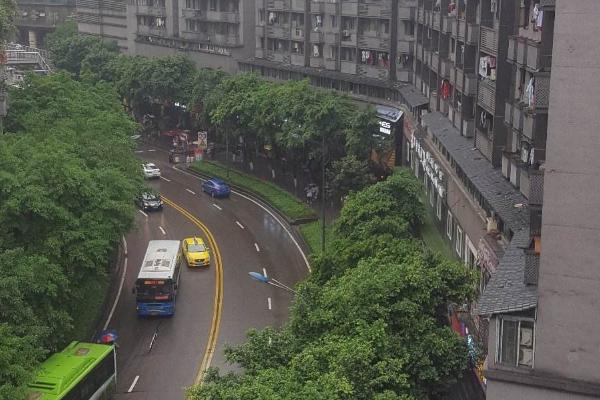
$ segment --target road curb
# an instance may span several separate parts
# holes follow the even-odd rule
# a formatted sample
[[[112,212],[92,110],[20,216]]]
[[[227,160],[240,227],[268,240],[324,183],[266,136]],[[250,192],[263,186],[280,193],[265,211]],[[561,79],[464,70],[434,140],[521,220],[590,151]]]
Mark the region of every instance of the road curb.
[[[298,226],[304,224],[311,222],[318,221],[318,217],[310,218],[291,219],[278,209],[253,192],[247,190],[237,185],[229,184],[233,190],[237,191],[259,203],[270,210],[285,222],[293,233],[295,238],[299,243],[304,253],[310,255],[311,253],[310,248],[305,240],[303,235],[299,232]],[[185,168],[186,172],[190,173],[203,179],[210,179],[212,176],[200,172],[193,169],[186,165]]]

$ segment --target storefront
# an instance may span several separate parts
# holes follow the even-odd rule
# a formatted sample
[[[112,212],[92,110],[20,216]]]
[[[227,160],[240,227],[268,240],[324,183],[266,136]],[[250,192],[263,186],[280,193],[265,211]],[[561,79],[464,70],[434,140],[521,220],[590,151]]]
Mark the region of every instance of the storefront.
[[[402,165],[403,143],[402,136],[404,121],[404,113],[399,109],[393,107],[381,105],[377,105],[376,109],[378,121],[378,130],[376,134],[383,142],[390,143],[384,148],[378,149],[371,155],[371,160],[378,164],[383,173],[388,173],[396,166]]]

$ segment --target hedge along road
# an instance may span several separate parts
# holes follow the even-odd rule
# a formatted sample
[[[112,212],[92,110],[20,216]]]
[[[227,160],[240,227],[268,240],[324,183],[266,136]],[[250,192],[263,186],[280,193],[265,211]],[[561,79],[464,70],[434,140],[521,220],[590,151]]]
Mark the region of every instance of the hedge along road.
[[[166,155],[157,151],[140,153],[141,157],[154,162],[162,169],[163,179],[148,182],[166,198],[164,211],[145,214],[138,213],[136,231],[127,236],[129,250],[128,269],[125,286],[110,327],[116,328],[120,333],[118,399],[184,399],[184,389],[200,379],[206,368],[214,366],[226,371],[237,369],[225,363],[223,349],[226,344],[237,344],[245,341],[245,332],[250,328],[281,325],[286,320],[292,299],[288,293],[249,279],[248,271],[260,271],[288,284],[293,284],[307,275],[308,271],[304,255],[300,252],[284,226],[269,212],[248,199],[234,194],[230,199],[218,200],[201,193],[199,178],[174,169],[166,161]],[[203,237],[213,252],[213,261],[209,268],[191,269],[184,267],[181,289],[174,318],[164,319],[140,319],[136,316],[134,296],[130,293],[149,239],[181,239],[194,235]],[[148,353],[148,346],[158,325],[158,332],[152,351]],[[217,256],[221,262],[222,269],[219,278],[215,263]]]

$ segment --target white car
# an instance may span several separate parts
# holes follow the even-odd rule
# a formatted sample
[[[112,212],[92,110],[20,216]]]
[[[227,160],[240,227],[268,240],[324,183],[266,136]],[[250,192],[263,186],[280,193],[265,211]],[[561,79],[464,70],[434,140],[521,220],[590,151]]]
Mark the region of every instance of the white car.
[[[144,178],[148,179],[153,178],[160,178],[161,174],[160,169],[153,163],[146,163],[142,165],[144,177]]]

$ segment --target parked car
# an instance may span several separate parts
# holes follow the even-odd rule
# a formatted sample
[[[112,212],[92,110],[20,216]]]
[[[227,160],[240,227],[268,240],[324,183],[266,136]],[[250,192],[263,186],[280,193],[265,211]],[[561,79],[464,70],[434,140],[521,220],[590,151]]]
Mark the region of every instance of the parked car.
[[[155,178],[160,178],[161,174],[161,172],[159,168],[153,163],[144,163],[142,165],[144,178],[148,179]]]
[[[212,178],[202,183],[202,191],[209,194],[213,197],[220,197],[224,198],[229,197],[231,191],[229,185],[222,180],[218,178]]]
[[[144,191],[136,197],[135,202],[139,208],[145,211],[152,210],[162,210],[163,206],[162,200],[159,194],[148,191]]]
[[[204,243],[203,239],[196,237],[190,237],[183,240],[182,245],[182,251],[187,263],[189,267],[198,266],[209,266],[210,262],[210,255],[208,247]]]

